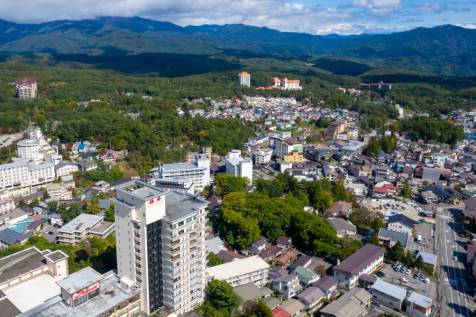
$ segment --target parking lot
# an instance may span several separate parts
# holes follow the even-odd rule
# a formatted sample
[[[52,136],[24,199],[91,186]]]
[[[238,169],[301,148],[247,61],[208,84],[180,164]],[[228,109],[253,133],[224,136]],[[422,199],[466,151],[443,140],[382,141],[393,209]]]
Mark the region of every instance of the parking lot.
[[[415,232],[413,236],[409,238],[407,249],[412,253],[416,250],[424,251],[435,254],[435,232],[433,223],[425,222],[418,223],[415,227]],[[416,242],[416,238],[419,234],[422,238],[421,242]]]
[[[415,271],[411,269],[411,273],[408,275],[404,273],[396,272],[390,265],[386,265],[382,271],[385,271],[385,276],[381,277],[384,280],[390,283],[416,291],[422,294],[435,300],[437,296],[436,291],[437,287],[434,281],[430,280],[429,284],[426,284],[423,282],[414,278],[413,276]],[[406,282],[403,281],[404,278]]]

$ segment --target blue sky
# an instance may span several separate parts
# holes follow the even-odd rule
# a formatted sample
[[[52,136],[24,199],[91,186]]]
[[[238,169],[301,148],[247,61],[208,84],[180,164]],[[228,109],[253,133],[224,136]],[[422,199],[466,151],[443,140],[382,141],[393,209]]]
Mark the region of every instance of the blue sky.
[[[0,18],[17,22],[39,22],[63,19],[80,19],[104,16],[139,16],[186,25],[240,23],[259,26],[265,26],[285,31],[305,32],[313,34],[343,34],[384,33],[400,31],[422,26],[429,27],[444,24],[453,24],[472,28],[476,28],[476,0],[332,0],[161,0],[22,0],[22,9],[18,10],[16,2],[9,0],[0,0]]]

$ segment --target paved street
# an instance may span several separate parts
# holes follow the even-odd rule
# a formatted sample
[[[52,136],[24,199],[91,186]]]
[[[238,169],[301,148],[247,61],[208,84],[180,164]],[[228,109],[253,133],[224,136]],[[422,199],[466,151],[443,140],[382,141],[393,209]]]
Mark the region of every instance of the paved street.
[[[457,233],[463,231],[462,225],[455,222],[453,215],[449,210],[451,208],[445,208],[440,210],[437,220],[438,248],[437,247],[440,269],[439,274],[440,286],[441,316],[464,316],[471,317],[474,310],[474,306],[472,296],[472,288],[468,281],[469,280],[463,263],[466,261],[465,250],[465,243],[464,239],[459,237]],[[453,260],[454,255],[458,256],[458,261]]]

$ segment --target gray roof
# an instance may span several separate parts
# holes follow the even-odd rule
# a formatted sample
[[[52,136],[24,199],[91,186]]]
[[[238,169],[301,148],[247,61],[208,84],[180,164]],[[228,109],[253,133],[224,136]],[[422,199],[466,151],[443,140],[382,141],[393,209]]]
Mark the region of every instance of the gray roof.
[[[46,265],[44,261],[44,256],[37,248],[33,247],[15,253],[11,255],[4,257],[0,259],[0,283],[1,283],[29,272],[37,269]]]
[[[177,191],[171,191],[166,194],[166,214],[169,219],[173,221],[180,219],[189,215],[190,211],[194,210],[198,211],[200,209],[208,206],[208,202],[203,198],[186,193],[181,192]]]
[[[297,313],[304,310],[305,307],[304,306],[301,302],[295,299],[291,298],[281,304],[280,306],[290,314],[293,316]]]
[[[402,288],[390,283],[386,282],[381,279],[378,279],[374,284],[372,288],[372,293],[374,290],[384,294],[393,298],[397,300],[402,301],[405,299],[407,293],[406,289]]]
[[[396,214],[389,217],[388,218],[387,223],[391,223],[398,222],[403,224],[410,228],[413,228],[418,222],[410,218],[403,214]]]
[[[432,299],[413,291],[411,291],[410,295],[407,299],[408,302],[413,303],[421,307],[427,308],[432,306]]]
[[[337,232],[345,230],[346,231],[356,231],[356,227],[351,222],[341,218],[328,218],[327,220],[329,223]]]
[[[409,237],[408,238],[408,234],[404,233],[398,232],[384,228],[380,228],[378,235],[380,237],[386,238],[391,240],[392,241],[398,242],[402,245],[401,246],[405,248],[407,246]]]
[[[95,283],[100,281],[102,279],[102,275],[90,267],[85,267],[85,268],[57,282],[58,285],[68,293],[72,294],[89,286]]]
[[[235,293],[245,302],[249,300],[253,300],[258,299],[264,297],[270,296],[273,292],[271,289],[264,287],[259,288],[252,282],[234,288]]]
[[[49,300],[37,307],[20,315],[22,317],[87,317],[98,316],[114,307],[138,294],[139,290],[128,291],[120,286],[119,279],[113,272],[109,272],[102,275],[96,272],[101,277],[100,286],[100,293],[90,300],[76,307],[72,308],[66,305],[59,295]],[[69,275],[71,276],[81,272],[81,271]]]
[[[324,293],[323,292],[320,288],[316,287],[309,287],[298,295],[297,298],[310,304],[312,304],[319,301],[320,300],[324,297]]]
[[[32,234],[28,232],[24,234],[8,228],[5,229],[0,231],[0,241],[5,244],[7,245],[11,245],[17,243],[21,243],[28,239]]]
[[[169,164],[163,164],[162,166],[163,172],[173,172],[177,171],[194,170],[198,169],[199,170],[203,169],[203,167],[197,167],[197,165],[192,163],[173,163]]]
[[[366,290],[358,287],[355,287],[346,293],[336,300],[332,302],[326,306],[321,310],[321,313],[338,317],[355,317],[366,316],[367,312],[366,308],[364,307],[366,303],[370,303],[371,295]]]
[[[18,316],[21,312],[8,298],[4,298],[0,300],[0,308],[1,316],[4,317],[13,317]]]

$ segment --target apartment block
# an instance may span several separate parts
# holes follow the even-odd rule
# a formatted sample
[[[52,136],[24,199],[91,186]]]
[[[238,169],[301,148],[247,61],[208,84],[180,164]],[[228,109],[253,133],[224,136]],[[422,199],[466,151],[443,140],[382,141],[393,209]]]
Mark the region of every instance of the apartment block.
[[[238,81],[241,87],[242,86],[247,87],[249,88],[251,85],[251,75],[247,72],[240,72],[238,75]]]
[[[55,171],[53,163],[45,163],[37,164],[30,162],[26,159],[20,158],[14,158],[12,162],[0,165],[0,190],[5,189],[13,189],[41,185],[53,181],[55,178]]]
[[[80,243],[88,238],[97,237],[104,238],[113,232],[115,227],[113,223],[104,221],[104,216],[88,214],[80,214],[58,230],[57,240],[59,243],[72,244],[72,245]]]
[[[259,287],[265,286],[268,281],[268,278],[270,266],[260,256],[252,256],[241,259],[234,259],[233,261],[223,264],[208,268],[207,269],[209,280],[216,279],[228,282],[231,286],[235,287],[249,283],[253,283]]]
[[[33,99],[37,97],[38,92],[36,79],[31,77],[27,77],[27,78],[20,79],[16,81],[16,92],[17,98],[22,99]]]
[[[237,177],[244,177],[248,179],[251,185],[253,178],[253,164],[251,158],[245,158],[241,156],[241,150],[233,150],[228,153],[225,159],[226,169],[227,174]]]
[[[127,281],[141,288],[141,310],[148,314],[155,312],[160,309],[168,309],[179,315],[192,310],[203,302],[205,294],[206,282],[206,266],[205,227],[208,202],[204,199],[181,191],[159,188],[139,181],[133,180],[120,185],[116,189],[115,208],[116,242],[118,274],[122,280]]]

